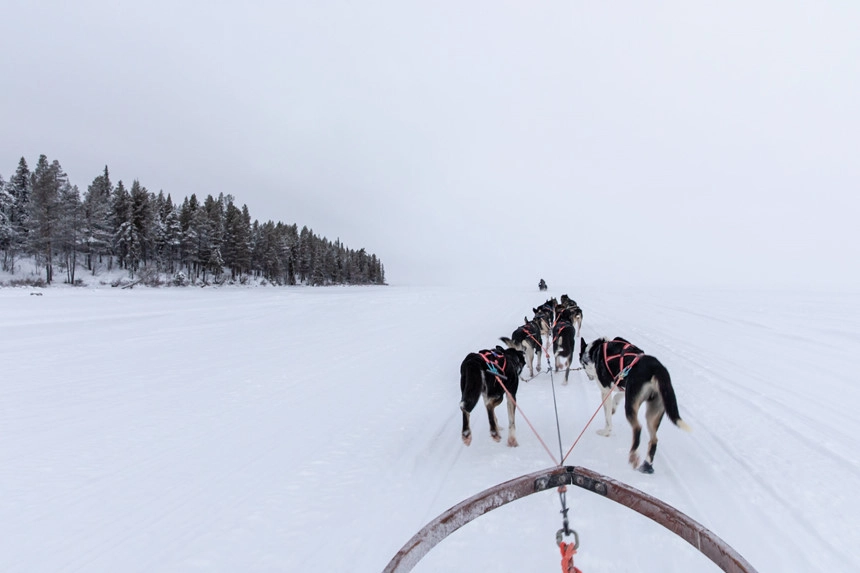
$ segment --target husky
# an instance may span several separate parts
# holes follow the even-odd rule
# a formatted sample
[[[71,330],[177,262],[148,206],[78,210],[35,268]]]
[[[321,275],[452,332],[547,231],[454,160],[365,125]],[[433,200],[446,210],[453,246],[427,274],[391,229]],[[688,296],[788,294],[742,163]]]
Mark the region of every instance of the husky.
[[[576,333],[574,325],[570,318],[569,310],[565,310],[558,317],[552,329],[552,345],[556,371],[561,371],[564,367],[565,375],[563,384],[567,384],[571,365],[573,360],[576,337]]]
[[[577,332],[580,332],[583,315],[582,310],[577,303],[566,294],[562,294],[560,298],[555,310],[557,317],[566,310],[569,311],[569,318],[576,328]]]
[[[544,348],[542,339],[544,334],[549,332],[549,327],[546,319],[542,316],[538,315],[530,321],[525,316],[523,325],[514,330],[510,338],[506,337],[500,337],[500,340],[508,347],[524,352],[525,361],[529,369],[530,379],[535,377],[533,364],[535,355],[537,355],[537,371],[541,372],[541,352]]]
[[[541,317],[545,319],[550,327],[554,324],[556,318],[555,311],[558,305],[558,302],[554,297],[549,299],[538,307],[532,309],[535,317]]]
[[[606,426],[597,433],[606,437],[612,434],[612,415],[620,402],[621,394],[617,394],[610,404],[609,398],[614,385],[625,395],[625,415],[632,429],[632,443],[629,455],[629,463],[644,473],[653,473],[653,462],[657,446],[657,431],[665,413],[674,424],[685,431],[690,431],[689,426],[681,419],[669,372],[656,358],[647,354],[623,338],[617,337],[611,340],[599,338],[588,344],[582,338],[579,359],[589,379],[598,381],[601,388]],[[641,465],[637,450],[640,444],[641,426],[638,417],[639,407],[646,401],[646,422],[650,437],[647,455]]]
[[[498,345],[492,350],[485,350],[467,355],[460,366],[460,379],[461,395],[460,408],[462,412],[462,439],[466,447],[470,445],[472,438],[470,426],[470,414],[482,395],[488,414],[491,438],[497,442],[501,440],[495,409],[503,401],[506,389],[510,393],[507,404],[508,416],[508,433],[507,446],[517,447],[515,423],[515,399],[519,381],[519,376],[525,364],[525,358],[522,351],[511,348],[504,349]]]

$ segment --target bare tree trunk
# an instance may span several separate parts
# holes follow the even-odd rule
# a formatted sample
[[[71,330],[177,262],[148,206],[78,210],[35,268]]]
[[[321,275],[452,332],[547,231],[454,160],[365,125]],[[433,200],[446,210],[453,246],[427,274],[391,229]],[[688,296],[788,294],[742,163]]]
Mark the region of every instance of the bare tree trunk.
[[[46,280],[47,284],[51,284],[53,280],[52,254],[52,247],[50,241],[48,241],[46,249]]]

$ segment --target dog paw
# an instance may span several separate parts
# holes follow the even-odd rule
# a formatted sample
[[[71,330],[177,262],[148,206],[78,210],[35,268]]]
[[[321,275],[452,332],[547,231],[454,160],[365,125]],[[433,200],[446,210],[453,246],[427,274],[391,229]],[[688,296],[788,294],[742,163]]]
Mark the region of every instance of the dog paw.
[[[491,438],[496,442],[500,442],[501,440],[501,436],[496,432],[492,432],[491,434]]]
[[[462,440],[465,445],[468,446],[471,444],[472,438],[471,434],[467,435],[462,435]]]
[[[610,436],[612,431],[611,428],[604,428],[596,431],[597,434],[605,437],[609,437]]]
[[[654,472],[653,466],[648,462],[646,461],[642,463],[643,464],[639,467],[639,471],[646,474],[653,474]]]
[[[640,459],[637,453],[633,452],[631,452],[629,458],[629,462],[633,468],[638,468],[640,460]]]
[[[515,437],[509,437],[507,441],[507,445],[510,447],[518,447],[518,443]]]

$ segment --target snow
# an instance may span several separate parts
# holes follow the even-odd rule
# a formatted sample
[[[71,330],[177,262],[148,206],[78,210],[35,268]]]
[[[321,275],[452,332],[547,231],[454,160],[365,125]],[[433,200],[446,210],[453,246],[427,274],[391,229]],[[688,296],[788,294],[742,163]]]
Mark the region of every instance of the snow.
[[[601,412],[565,463],[588,467],[665,500],[721,536],[761,572],[860,571],[856,533],[860,528],[860,421],[851,409],[860,399],[852,371],[860,338],[860,292],[659,289],[590,289],[571,286],[559,290],[393,287],[327,288],[0,288],[0,572],[262,571],[381,571],[402,545],[425,524],[450,507],[491,486],[554,465],[521,416],[517,415],[518,449],[491,441],[480,403],[473,416],[474,440],[468,449],[460,441],[458,366],[468,352],[493,346],[547,297],[568,293],[584,308],[584,338],[622,335],[662,360],[671,372],[682,416],[694,431],[685,433],[664,420],[653,475],[639,474],[626,464],[631,431],[619,412],[610,438],[600,437]],[[554,535],[561,525],[559,495],[551,490],[521,499],[478,518],[438,544],[414,571],[558,571],[560,558]],[[572,488],[567,495],[571,524],[582,540],[575,564],[587,573],[618,571],[717,571],[716,567],[684,541],[640,515],[586,491]],[[554,453],[558,451],[553,390],[565,452],[600,402],[599,388],[580,371],[564,386],[558,373],[521,384],[519,404]],[[508,419],[503,406],[497,413],[504,428]]]

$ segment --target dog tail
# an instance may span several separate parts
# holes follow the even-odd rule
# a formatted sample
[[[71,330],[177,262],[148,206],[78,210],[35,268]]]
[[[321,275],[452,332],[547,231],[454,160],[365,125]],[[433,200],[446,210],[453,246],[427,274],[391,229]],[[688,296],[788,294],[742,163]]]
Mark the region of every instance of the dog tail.
[[[668,417],[676,426],[685,431],[691,431],[690,426],[681,419],[676,398],[669,373],[663,365],[658,363],[655,375],[657,381],[660,394]]]
[[[515,349],[519,349],[517,344],[511,339],[506,337],[500,337],[500,340],[509,348]]]

